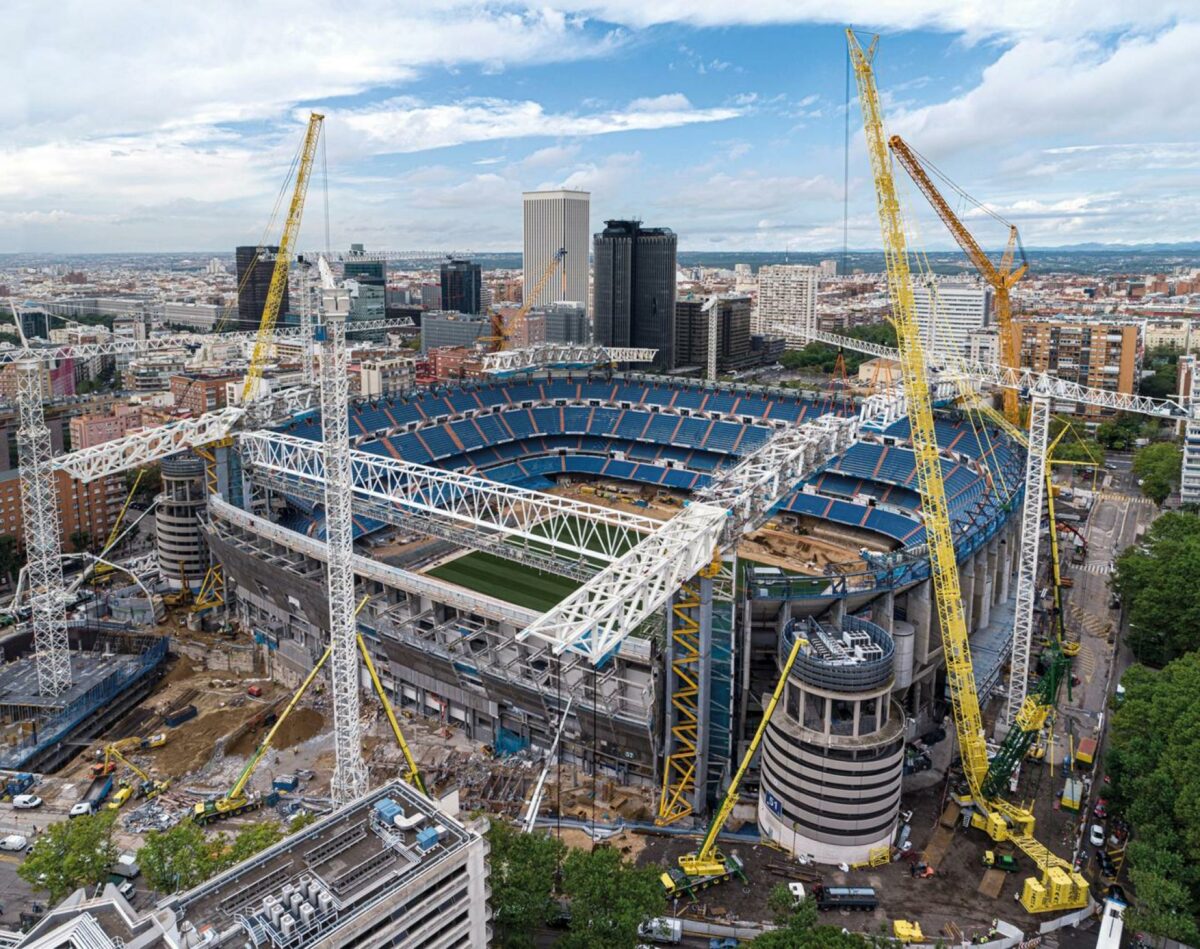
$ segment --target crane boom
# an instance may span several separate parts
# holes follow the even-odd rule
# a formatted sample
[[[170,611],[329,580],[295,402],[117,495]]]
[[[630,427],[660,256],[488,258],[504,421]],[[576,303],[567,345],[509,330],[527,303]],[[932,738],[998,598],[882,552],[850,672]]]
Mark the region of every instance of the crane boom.
[[[990,259],[952,210],[925,170],[918,156],[899,135],[892,135],[888,142],[892,153],[924,195],[956,241],[993,291],[1000,346],[1000,359],[1002,367],[1015,368],[1019,365],[1020,343],[1013,323],[1010,289],[1026,273],[1027,265],[1023,263],[1016,271],[1012,271],[1013,250],[1017,243],[1017,228],[1010,224],[1009,240],[999,270],[995,267]],[[1016,425],[1019,421],[1019,411],[1016,391],[1006,390],[1003,394],[1005,416]]]
[[[1033,839],[1033,813],[984,792],[989,764],[960,589],[953,533],[942,475],[924,353],[916,317],[904,224],[891,167],[881,108],[872,65],[878,37],[864,51],[852,29],[845,30],[858,91],[868,152],[872,165],[892,309],[925,524],[932,583],[963,770],[970,796],[969,804],[977,811],[971,824],[987,831],[994,840],[1011,839],[1043,872],[1042,880],[1027,878],[1020,900],[1029,913],[1084,906],[1090,898],[1087,881],[1066,862]]]
[[[701,845],[696,853],[679,858],[680,867],[690,876],[706,876],[725,872],[725,861],[716,851],[716,840],[737,803],[738,788],[761,742],[774,711],[780,699],[795,661],[806,640],[796,631],[792,646],[786,659],[772,695],[765,708],[759,725],[728,788],[720,807],[710,823]]]
[[[318,113],[311,113],[304,140],[300,150],[294,189],[278,251],[275,256],[274,268],[252,355],[243,386],[242,402],[247,403],[257,396],[265,362],[272,344],[272,337],[287,286],[292,250],[299,232],[307,190],[324,116]]]
[[[925,523],[934,593],[942,636],[949,686],[965,775],[973,796],[978,796],[988,765],[986,744],[975,683],[962,600],[950,517],[938,450],[925,358],[917,320],[904,226],[885,139],[881,106],[875,85],[872,65],[877,39],[864,51],[851,29],[846,31],[857,84],[868,150],[871,159],[886,262],[893,321],[895,328]]]
[[[509,349],[508,344],[514,334],[514,325],[524,319],[532,309],[536,300],[549,281],[557,267],[561,264],[564,268],[564,281],[565,279],[565,259],[568,251],[561,247],[555,254],[515,316],[506,319],[503,313],[496,312],[493,317],[490,336],[479,342],[488,342],[499,351]]]

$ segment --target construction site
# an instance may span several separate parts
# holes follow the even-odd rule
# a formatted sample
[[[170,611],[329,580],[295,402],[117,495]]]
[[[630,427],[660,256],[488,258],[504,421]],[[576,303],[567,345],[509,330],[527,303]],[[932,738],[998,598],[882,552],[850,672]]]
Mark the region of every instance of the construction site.
[[[346,290],[325,258],[297,265],[296,240],[323,117],[312,115],[300,153],[266,307],[236,405],[86,450],[51,452],[37,380],[57,349],[29,346],[0,354],[21,366],[21,479],[28,534],[27,618],[2,642],[0,767],[36,776],[40,823],[116,805],[122,849],[188,819],[208,828],[304,813],[335,816],[400,777],[419,801],[454,799],[453,809],[560,835],[573,848],[606,843],[662,871],[664,915],[761,932],[774,884],[803,882],[850,931],[890,932],[910,943],[1014,945],[1031,934],[1090,916],[1120,870],[1124,841],[1083,859],[1116,640],[1103,586],[1072,588],[1062,537],[1085,564],[1109,559],[1129,538],[1110,523],[1122,486],[1066,489],[1070,471],[1053,467],[1052,405],[1071,402],[1176,421],[1188,414],[1180,404],[1092,389],[1018,367],[1008,293],[1024,272],[1015,228],[999,265],[980,249],[902,140],[886,138],[870,48],[848,33],[887,257],[895,349],[815,331],[812,340],[896,362],[899,382],[832,394],[644,375],[652,351],[584,345],[510,349],[503,319],[481,347],[487,378],[373,399],[351,399],[346,373]],[[85,482],[164,461],[156,554],[120,567],[133,585],[100,593],[105,619],[70,617],[78,591],[64,581],[53,478],[61,470]],[[893,166],[904,167],[994,290],[1003,350],[993,366],[926,350],[915,322],[911,267]],[[268,392],[261,379],[281,338],[305,346],[303,386]],[[171,906],[196,924],[206,912],[223,941],[246,927],[211,894],[193,892]],[[293,267],[304,266],[299,329],[277,327],[281,298]],[[105,344],[133,352],[195,345],[186,335]],[[273,888],[292,872],[281,858],[260,869]]]

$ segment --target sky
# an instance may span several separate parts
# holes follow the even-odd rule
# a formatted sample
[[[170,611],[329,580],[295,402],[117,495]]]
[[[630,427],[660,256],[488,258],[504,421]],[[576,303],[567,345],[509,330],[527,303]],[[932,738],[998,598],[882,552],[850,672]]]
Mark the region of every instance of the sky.
[[[845,25],[881,36],[874,61],[888,125],[967,193],[1019,227],[1026,246],[1200,240],[1200,5],[1191,0],[712,0],[552,0],[536,5],[478,0],[169,3],[66,1],[9,0],[0,82],[0,253],[224,250],[278,236],[270,216],[311,111],[324,113],[324,149],[310,190],[300,243],[306,250],[362,242],[370,249],[520,250],[522,190],[563,187],[591,191],[592,230],[611,217],[632,217],[677,231],[681,251],[841,249],[866,249],[880,246],[871,178],[853,85],[848,110]],[[953,244],[899,168],[902,199],[919,245],[935,251]],[[986,247],[1001,245],[1008,229],[957,195],[951,202]]]

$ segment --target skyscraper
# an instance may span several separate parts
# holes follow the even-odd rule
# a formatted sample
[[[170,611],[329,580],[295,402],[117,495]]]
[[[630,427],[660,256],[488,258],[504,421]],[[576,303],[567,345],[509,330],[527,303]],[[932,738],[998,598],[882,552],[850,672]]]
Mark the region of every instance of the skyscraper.
[[[594,236],[595,279],[594,336],[598,345],[655,348],[658,352],[653,364],[655,370],[668,371],[674,368],[677,237],[668,228],[643,228],[640,221],[609,220],[604,231]]]
[[[353,243],[343,261],[344,278],[360,280],[365,279],[382,284],[386,283],[386,265],[384,257],[366,254],[363,245],[359,243]]]
[[[441,289],[440,294],[441,309],[467,314],[477,314],[481,312],[481,296],[482,286],[480,265],[467,260],[451,259],[441,263],[440,274]]]
[[[556,190],[523,193],[523,302],[539,307],[561,300],[581,303],[589,311],[588,263],[590,223],[590,193],[579,191]],[[564,286],[561,272],[551,279],[536,298],[531,300],[533,289],[560,248],[568,252],[563,265],[566,277]]]
[[[804,265],[768,265],[760,268],[758,275],[758,312],[754,332],[783,337],[789,347],[803,347],[808,341],[808,334],[816,329],[816,295],[819,272],[817,268]]]
[[[261,321],[267,298],[275,264],[274,260],[261,260],[262,254],[272,254],[278,251],[278,246],[238,246],[236,250],[236,264],[238,287],[238,317],[240,329],[256,329]],[[288,290],[285,286],[280,308],[280,317],[289,310]]]

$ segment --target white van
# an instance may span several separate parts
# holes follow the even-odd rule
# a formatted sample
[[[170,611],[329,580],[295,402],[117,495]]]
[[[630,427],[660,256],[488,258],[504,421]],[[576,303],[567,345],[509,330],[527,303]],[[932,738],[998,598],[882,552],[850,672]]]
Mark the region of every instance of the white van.
[[[12,834],[0,839],[0,850],[20,852],[28,848],[28,841],[26,837],[18,834]]]

